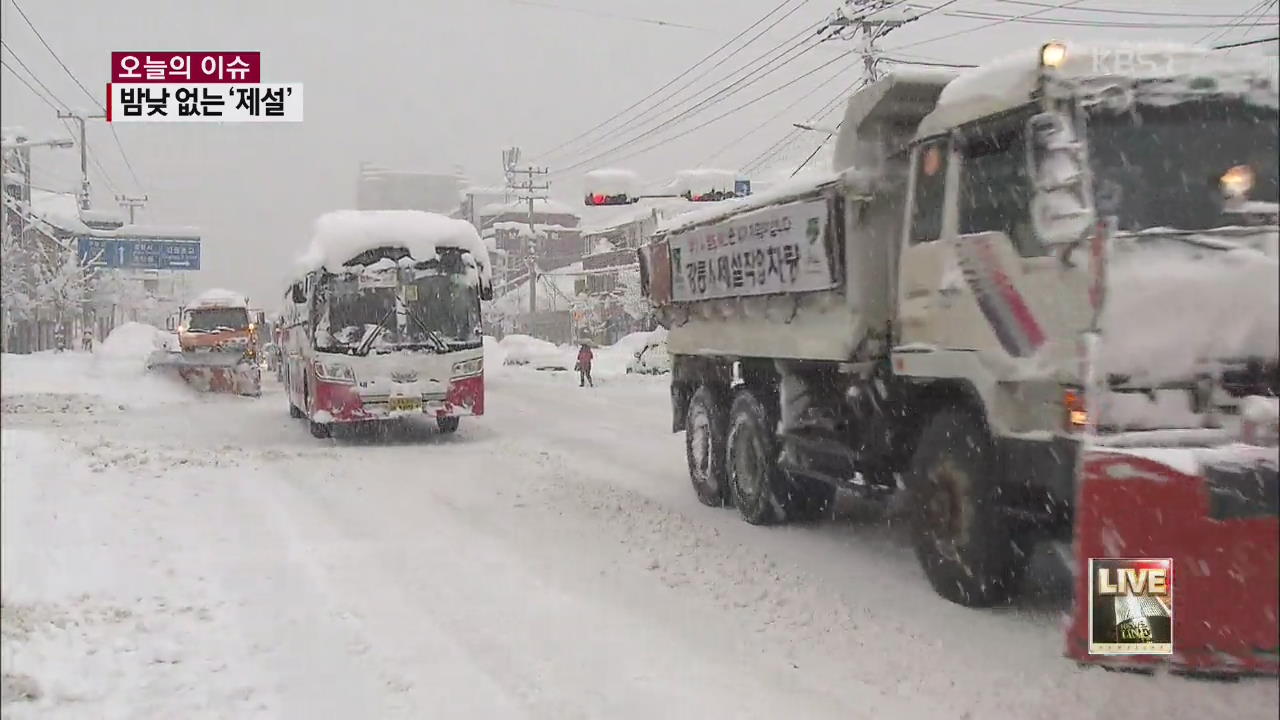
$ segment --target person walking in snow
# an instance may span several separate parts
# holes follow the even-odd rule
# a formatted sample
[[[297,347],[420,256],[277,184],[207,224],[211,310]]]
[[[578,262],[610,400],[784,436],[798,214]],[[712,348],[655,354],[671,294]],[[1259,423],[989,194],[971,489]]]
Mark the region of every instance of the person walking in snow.
[[[593,354],[589,346],[584,342],[580,348],[577,358],[577,366],[580,376],[580,388],[589,383],[592,387],[595,387],[591,376],[591,370]]]
[[[94,336],[91,329],[86,328],[82,336],[82,351],[93,352]]]

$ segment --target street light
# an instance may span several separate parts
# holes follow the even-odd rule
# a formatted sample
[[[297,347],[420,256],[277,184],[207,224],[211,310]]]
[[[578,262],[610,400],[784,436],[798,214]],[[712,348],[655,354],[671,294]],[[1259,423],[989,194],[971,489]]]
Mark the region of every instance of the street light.
[[[26,141],[10,143],[0,143],[0,149],[9,150],[19,150],[40,147],[69,148],[74,146],[74,140],[67,138],[56,138],[54,139],[39,141]]]

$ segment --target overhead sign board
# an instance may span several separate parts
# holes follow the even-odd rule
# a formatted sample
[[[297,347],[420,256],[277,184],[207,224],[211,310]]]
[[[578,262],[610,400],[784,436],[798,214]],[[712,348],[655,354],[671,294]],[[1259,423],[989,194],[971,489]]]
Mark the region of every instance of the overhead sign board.
[[[82,236],[77,239],[80,262],[84,266],[118,269],[200,271],[201,243],[198,238],[118,238]]]
[[[838,280],[832,271],[826,201],[818,200],[766,208],[739,215],[719,223],[689,229],[669,236],[673,301],[682,302],[729,297],[824,290],[837,286]]]

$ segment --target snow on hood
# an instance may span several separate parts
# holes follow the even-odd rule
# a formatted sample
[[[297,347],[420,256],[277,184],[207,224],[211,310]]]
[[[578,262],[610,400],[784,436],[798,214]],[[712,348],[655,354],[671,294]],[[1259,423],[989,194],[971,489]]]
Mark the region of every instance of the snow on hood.
[[[248,308],[248,300],[244,293],[237,292],[224,289],[211,289],[202,293],[190,302],[188,306],[193,308],[206,307],[219,307]]]
[[[379,210],[373,211],[343,210],[324,214],[317,219],[310,247],[298,261],[304,270],[311,271],[323,268],[335,270],[360,253],[383,246],[404,247],[416,261],[428,261],[437,257],[437,249],[442,247],[455,248],[467,253],[476,264],[483,282],[489,282],[491,276],[487,248],[474,226],[466,221],[424,211],[410,210]]]
[[[1099,364],[1107,373],[1131,376],[1135,382],[1162,382],[1187,379],[1208,361],[1253,357],[1280,358],[1280,265],[1276,258],[1240,244],[1226,242],[1227,250],[1198,247],[1179,240],[1148,238],[1136,241],[1118,241],[1107,279],[1108,294],[1104,314]]]

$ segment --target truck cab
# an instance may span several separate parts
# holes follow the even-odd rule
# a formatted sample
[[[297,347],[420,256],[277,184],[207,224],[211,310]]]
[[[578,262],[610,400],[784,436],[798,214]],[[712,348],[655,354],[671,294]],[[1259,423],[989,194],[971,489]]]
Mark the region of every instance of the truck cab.
[[[705,504],[734,504],[749,523],[772,523],[827,512],[836,487],[878,496],[904,492],[918,557],[937,593],[966,606],[998,603],[1015,593],[1033,541],[1069,538],[1076,491],[1077,459],[1082,431],[1221,431],[1244,395],[1276,393],[1277,323],[1277,72],[1273,63],[1181,46],[1093,47],[1053,42],[964,73],[903,71],[872,83],[850,98],[829,175],[733,202],[726,209],[684,216],[664,224],[641,253],[642,284],[670,335],[673,430],[685,432],[691,481]],[[1085,364],[1088,338],[1105,337],[1095,364]],[[1086,393],[1096,375],[1102,392]]]

